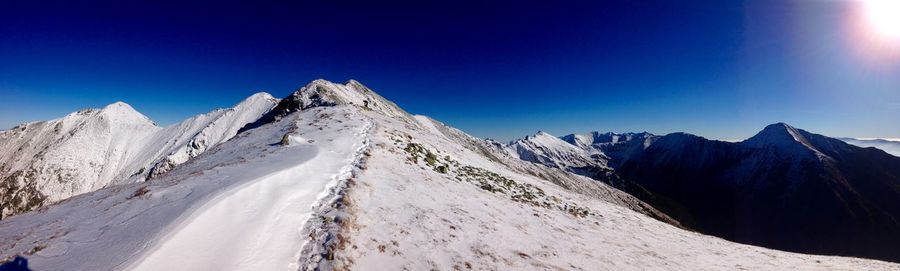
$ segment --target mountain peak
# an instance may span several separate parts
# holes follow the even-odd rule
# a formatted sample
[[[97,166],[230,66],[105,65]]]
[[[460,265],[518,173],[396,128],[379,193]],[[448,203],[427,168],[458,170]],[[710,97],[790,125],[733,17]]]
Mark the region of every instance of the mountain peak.
[[[776,123],[767,125],[762,131],[763,132],[767,131],[772,132],[776,132],[787,131],[793,129],[797,129],[792,126],[786,123],[782,122],[778,122]]]
[[[528,141],[540,140],[541,141],[548,141],[544,139],[546,139],[550,138],[550,141],[563,140],[542,130],[538,130],[535,134],[526,136],[524,139],[514,140],[514,142],[523,140]]]
[[[749,144],[756,145],[784,144],[797,142],[802,143],[806,140],[804,136],[805,132],[792,126],[782,122],[768,125],[754,136],[744,141]]]
[[[121,101],[117,101],[106,106],[99,111],[100,114],[118,122],[129,123],[143,123],[150,124],[154,126],[157,125],[147,117],[133,108],[133,107],[126,103]]]
[[[804,156],[809,155],[813,155],[821,159],[828,157],[817,146],[814,142],[828,141],[826,137],[812,134],[804,130],[796,128],[783,122],[773,124],[769,125],[752,137],[740,143],[740,144],[754,148],[768,148],[777,150],[783,154],[792,154]]]
[[[277,99],[270,94],[266,92],[257,92],[248,97],[249,98],[244,99],[244,101],[253,100],[258,100],[263,99],[261,100],[272,99]]]
[[[101,109],[103,111],[126,111],[137,112],[135,109],[128,104],[122,101],[117,101],[115,102],[110,104]]]
[[[336,83],[323,79],[315,79],[278,102],[274,108],[257,121],[244,127],[241,131],[248,130],[273,121],[292,113],[316,107],[348,105],[353,106],[369,111],[377,112],[387,116],[404,119],[411,122],[415,122],[414,118],[395,104],[379,95],[361,83],[352,79],[343,84]]]
[[[321,106],[351,105],[374,111],[393,117],[399,117],[412,119],[411,115],[401,109],[392,102],[384,98],[356,80],[349,80],[344,84],[335,83],[324,79],[316,79],[293,93],[282,101],[277,108],[281,107],[282,103],[289,109],[294,109],[290,112]]]
[[[246,98],[233,107],[232,109],[239,109],[247,107],[253,107],[262,104],[273,104],[278,102],[278,99],[274,97],[270,94],[265,92],[258,92]]]

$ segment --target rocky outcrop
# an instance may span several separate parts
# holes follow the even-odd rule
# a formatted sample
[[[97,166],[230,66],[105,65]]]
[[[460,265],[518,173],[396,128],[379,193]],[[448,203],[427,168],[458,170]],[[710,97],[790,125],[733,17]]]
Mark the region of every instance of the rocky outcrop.
[[[408,113],[396,105],[355,80],[350,80],[344,84],[335,83],[322,79],[318,79],[311,82],[280,101],[273,109],[258,120],[242,128],[241,132],[255,128],[278,120],[291,113],[315,107],[326,106],[350,105],[377,112],[391,117],[400,118],[410,122],[414,122],[413,117]]]

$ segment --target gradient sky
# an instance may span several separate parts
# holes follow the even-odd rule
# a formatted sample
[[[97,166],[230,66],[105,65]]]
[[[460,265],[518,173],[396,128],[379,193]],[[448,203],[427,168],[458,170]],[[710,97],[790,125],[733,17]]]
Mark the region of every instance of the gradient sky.
[[[875,137],[900,137],[900,41],[886,41],[871,34],[859,1],[581,1],[499,2],[383,3],[320,1],[287,5],[257,1],[243,3],[161,4],[79,1],[69,4],[0,2],[0,130],[22,122],[56,118],[81,108],[100,107],[121,99],[164,126],[217,107],[228,107],[255,92],[266,91],[280,98],[317,77],[339,82],[355,78],[412,113],[428,115],[480,137],[508,140],[543,130],[557,135],[590,131],[647,131],[660,134],[682,131],[717,139],[745,139],[769,123],[782,122],[830,136]]]

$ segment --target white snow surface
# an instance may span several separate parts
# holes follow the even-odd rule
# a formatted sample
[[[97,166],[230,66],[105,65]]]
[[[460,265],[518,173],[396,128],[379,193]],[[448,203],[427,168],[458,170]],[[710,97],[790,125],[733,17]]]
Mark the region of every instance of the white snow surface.
[[[167,130],[179,130],[183,132],[173,134],[190,135],[191,137],[185,140],[180,138],[174,141],[170,140],[165,143],[175,150],[167,151],[168,155],[161,161],[157,162],[154,174],[159,175],[171,170],[174,166],[185,162],[189,159],[197,156],[209,148],[227,140],[237,134],[238,130],[247,124],[257,120],[274,106],[277,100],[267,93],[256,93],[235,106],[231,108],[218,110],[192,118],[177,125],[167,128]],[[196,127],[202,127],[198,131]],[[163,133],[163,139],[167,133]]]
[[[574,192],[546,180],[499,163],[494,159],[472,150],[452,136],[435,128],[441,126],[424,117],[417,117],[419,125],[373,115],[377,125],[374,134],[372,155],[348,195],[351,220],[344,225],[343,251],[337,254],[334,267],[358,270],[743,270],[900,270],[900,264],[855,258],[797,254],[735,243],[677,228],[626,208],[611,195],[591,195]],[[489,191],[472,182],[461,180],[461,166],[479,167],[519,183],[511,190]],[[548,207],[515,200],[509,194],[516,187],[536,187],[557,200]],[[438,156],[437,166],[451,159],[449,173],[441,173],[422,159],[412,160],[407,150],[410,143],[418,144]],[[584,217],[575,216],[566,208],[590,208],[590,214]],[[604,185],[578,176],[571,177],[580,181]]]
[[[0,133],[0,180],[15,174],[20,186],[33,185],[52,203],[76,195],[100,189],[110,184],[143,181],[152,170],[158,175],[220,143],[226,141],[235,135],[238,129],[255,120],[273,107],[277,100],[267,93],[256,93],[230,109],[219,109],[190,118],[180,123],[165,127],[160,127],[125,103],[121,102],[114,103],[102,109],[89,109],[76,112],[55,120],[25,124]]]
[[[606,167],[606,159],[592,159],[589,153],[580,148],[546,132],[540,131],[534,135],[521,139],[513,141],[505,147],[507,152],[514,156],[526,161],[543,164],[549,167],[565,169],[568,168],[578,168],[590,166]]]
[[[293,114],[277,122],[248,131],[177,168],[163,177],[145,183],[121,185],[74,197],[55,205],[0,221],[0,260],[17,254],[28,255],[33,270],[288,270],[297,269],[300,249],[306,239],[301,232],[304,223],[310,218],[311,208],[327,188],[345,174],[352,162],[358,158],[368,124],[358,111],[343,107],[318,108]],[[285,147],[278,145],[284,133],[292,133],[292,143]],[[144,195],[135,194],[142,186],[150,190]]]

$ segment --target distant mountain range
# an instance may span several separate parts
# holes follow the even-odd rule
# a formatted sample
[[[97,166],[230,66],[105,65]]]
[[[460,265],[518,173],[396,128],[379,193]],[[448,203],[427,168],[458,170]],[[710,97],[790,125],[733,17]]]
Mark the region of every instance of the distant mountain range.
[[[882,139],[860,138],[839,138],[839,139],[851,144],[856,145],[862,147],[872,147],[880,149],[892,155],[900,157],[900,139]]]
[[[565,169],[571,172],[606,181],[608,177],[595,175],[597,171],[583,168],[610,168],[626,185],[624,190],[661,210],[691,229],[735,241],[798,252],[858,256],[900,261],[900,157],[893,156],[880,149],[854,146],[841,140],[807,132],[783,123],[768,126],[756,135],[744,141],[735,143],[711,140],[689,134],[677,133],[666,135],[593,133],[586,135],[569,135],[558,138],[542,133],[509,143],[509,148],[525,160]]]

